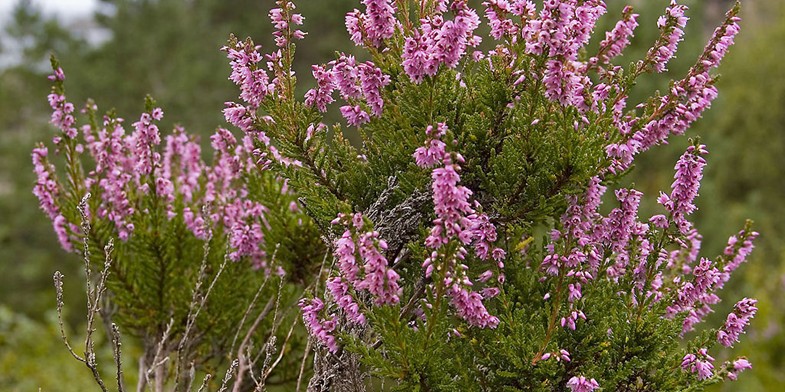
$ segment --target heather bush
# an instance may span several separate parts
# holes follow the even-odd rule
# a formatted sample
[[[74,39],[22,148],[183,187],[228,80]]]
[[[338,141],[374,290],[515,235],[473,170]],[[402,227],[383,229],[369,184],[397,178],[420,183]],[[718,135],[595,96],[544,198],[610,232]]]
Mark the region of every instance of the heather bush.
[[[312,66],[315,87],[300,95],[293,67],[297,42],[308,36],[292,1],[279,0],[269,14],[274,27],[274,47],[267,49],[232,36],[224,48],[239,95],[222,113],[239,134],[220,127],[211,138],[209,154],[180,126],[164,137],[156,124],[164,114],[151,97],[130,129],[111,110],[102,115],[91,101],[79,113],[65,95],[63,70],[53,58],[52,123],[60,130],[53,140],[55,156],[42,143],[32,154],[38,180],[34,189],[64,249],[83,255],[88,281],[88,323],[84,354],[70,353],[88,366],[101,388],[107,389],[96,364],[91,336],[96,315],[105,319],[119,359],[121,332],[139,338],[145,350],[139,361],[139,388],[189,390],[197,374],[207,374],[203,386],[248,390],[278,383],[290,389],[351,391],[378,388],[400,390],[689,390],[736,378],[752,365],[746,358],[716,362],[711,351],[736,344],[757,310],[755,299],[740,299],[722,325],[702,326],[733,271],[747,259],[757,235],[748,224],[730,238],[723,253],[712,258],[700,254],[701,237],[691,220],[708,150],[699,140],[672,139],[686,147],[675,165],[672,188],[657,195],[661,214],[640,217],[641,191],[616,185],[631,172],[636,156],[685,132],[717,95],[715,70],[739,31],[736,3],[686,76],[643,102],[629,102],[630,90],[641,75],[664,72],[676,52],[688,19],[686,6],[671,2],[657,22],[660,34],[644,57],[624,67],[615,63],[638,27],[638,14],[627,6],[610,32],[593,31],[607,9],[601,0],[486,1],[476,7],[463,0],[367,0],[345,17],[348,34],[363,56],[336,53],[334,60]],[[340,113],[341,123],[324,124],[330,113]],[[61,307],[63,277],[54,275]],[[220,384],[209,380],[217,372],[226,372]]]

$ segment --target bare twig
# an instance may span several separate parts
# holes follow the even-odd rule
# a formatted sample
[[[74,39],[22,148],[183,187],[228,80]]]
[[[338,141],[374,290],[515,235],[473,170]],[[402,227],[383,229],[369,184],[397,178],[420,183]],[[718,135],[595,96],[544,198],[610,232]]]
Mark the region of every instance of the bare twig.
[[[275,298],[271,298],[257,317],[252,325],[247,332],[237,351],[238,371],[238,375],[233,387],[233,392],[237,392],[241,391],[241,386],[246,372],[253,366],[248,359],[249,356],[247,352],[250,340],[253,334],[261,322],[269,313],[272,309],[274,301],[272,300]]]
[[[213,234],[209,220],[205,223],[207,228],[203,248],[203,256],[199,271],[192,295],[192,299],[189,305],[189,311],[186,320],[186,327],[177,349],[178,364],[175,367],[175,382],[173,390],[177,392],[181,377],[181,368],[187,361],[186,347],[191,330],[195,322],[199,312],[206,301],[207,295],[200,299],[203,282],[207,275],[206,271],[207,267],[211,241]],[[203,216],[210,216],[207,214],[203,211]]]
[[[112,322],[111,326],[111,330],[113,347],[113,353],[115,361],[118,392],[124,392],[123,377],[122,367],[121,348],[120,334],[118,326]]]
[[[233,360],[230,366],[227,370],[222,382],[221,386],[218,392],[224,392],[226,391],[228,387],[228,383],[231,379],[233,375],[235,370],[237,369],[239,361],[237,359]]]
[[[168,353],[164,353],[166,344],[170,336],[172,328],[175,320],[171,318],[162,334],[161,338],[156,346],[156,351],[153,357],[150,365],[147,369],[144,376],[147,384],[150,385],[150,378],[155,373],[156,384],[155,391],[160,392],[163,387],[162,372],[159,371],[162,367],[169,360]]]
[[[243,327],[245,322],[256,304],[264,288],[269,280],[269,276],[267,276],[258,289],[253,298],[249,304],[240,322],[232,342],[230,352],[234,352],[235,350],[237,340]],[[277,244],[272,256],[271,261],[271,268],[273,267],[276,259],[276,256],[281,243]]]
[[[292,323],[292,324],[282,345],[281,344],[281,349],[278,356],[271,366],[267,367],[267,363],[263,368],[263,380],[267,379],[272,371],[278,365],[282,359],[284,355],[285,348],[290,339],[297,324],[297,319]]]
[[[312,347],[312,338],[309,338],[307,341],[302,360],[297,380],[296,392],[301,392],[301,386],[303,378],[308,357]]]
[[[196,373],[195,369],[195,365],[193,361],[190,363],[188,375],[187,382],[184,389],[186,391],[191,391],[194,378]]]
[[[111,242],[107,249],[105,267],[100,276],[97,288],[94,290],[91,285],[91,274],[89,244],[89,237],[91,229],[87,213],[87,202],[91,195],[87,193],[82,199],[77,208],[81,216],[81,227],[83,235],[83,255],[86,278],[87,306],[87,322],[85,340],[84,357],[77,355],[69,343],[65,333],[62,311],[64,305],[63,296],[63,276],[58,270],[54,275],[54,281],[56,292],[58,320],[61,336],[67,348],[73,357],[84,364],[91,372],[94,379],[102,391],[106,392],[107,389],[98,371],[92,335],[95,330],[94,325],[95,314],[99,312],[101,296],[105,289],[105,283],[110,262]]]
[[[200,387],[197,392],[201,392],[205,391],[208,385],[210,380],[211,380],[212,376],[211,374],[206,374]]]
[[[64,306],[63,295],[63,277],[64,277],[60,271],[55,271],[53,278],[56,291],[57,311],[58,321],[61,338],[71,355],[80,362],[87,363],[84,359],[75,353],[68,340],[65,331],[62,314],[62,310]]]

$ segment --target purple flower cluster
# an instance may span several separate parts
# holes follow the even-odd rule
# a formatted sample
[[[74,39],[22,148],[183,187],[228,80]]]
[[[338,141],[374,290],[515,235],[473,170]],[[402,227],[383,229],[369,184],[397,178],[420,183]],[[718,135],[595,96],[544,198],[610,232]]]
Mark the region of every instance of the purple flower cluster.
[[[720,344],[727,347],[732,347],[734,343],[739,342],[739,337],[756,313],[757,309],[756,305],[757,301],[753,299],[744,298],[735,305],[733,312],[728,315],[725,324],[717,333],[717,339]]]
[[[313,336],[320,342],[327,347],[329,351],[335,353],[338,349],[337,341],[333,333],[336,327],[336,319],[334,315],[329,319],[323,319],[320,315],[325,306],[323,302],[319,298],[307,299],[304,298],[299,301],[299,306],[303,314],[303,321],[311,336]]]
[[[656,24],[661,31],[661,35],[657,42],[649,51],[646,59],[651,62],[651,67],[657,72],[662,72],[666,71],[666,65],[675,54],[679,43],[683,38],[684,32],[683,30],[687,23],[688,19],[685,15],[688,6],[677,4],[675,0],[672,0],[670,5],[666,8],[665,15],[660,16]]]
[[[344,312],[348,320],[352,323],[364,325],[366,321],[365,317],[361,312],[357,303],[349,291],[349,285],[343,281],[341,277],[334,277],[327,281],[327,287],[331,294],[335,302]]]
[[[609,63],[612,59],[620,55],[630,43],[630,38],[634,36],[634,31],[638,26],[637,19],[639,15],[634,13],[631,6],[626,6],[622,13],[622,17],[610,32],[606,32],[605,39],[601,42],[598,57],[600,63],[605,64]]]
[[[714,368],[713,361],[714,363],[714,358],[709,355],[706,348],[700,348],[696,354],[687,354],[683,359],[681,366],[684,370],[697,374],[698,380],[704,380],[712,377]]]
[[[251,41],[239,42],[234,48],[224,47],[232,69],[229,79],[240,88],[240,97],[246,105],[242,105],[235,103],[227,102],[224,114],[228,122],[245,131],[249,131],[255,118],[255,112],[264,98],[275,91],[275,84],[271,83],[267,70],[260,67],[262,56],[258,51],[261,46],[254,46]]]
[[[591,82],[586,73],[588,68],[586,63],[577,61],[579,52],[588,42],[598,18],[606,12],[605,2],[596,0],[580,2],[573,0],[564,1],[550,0],[544,2],[539,17],[528,20],[521,33],[526,43],[526,52],[531,55],[544,56],[548,58],[542,77],[546,97],[565,106],[574,106],[584,111],[588,108],[584,95],[590,88]]]
[[[751,369],[752,367],[751,363],[747,359],[742,357],[734,361],[731,365],[727,376],[731,381],[735,381],[738,377],[738,374],[748,369]]]
[[[33,188],[34,195],[39,199],[40,207],[46,214],[52,222],[54,230],[63,249],[69,252],[73,250],[69,236],[69,229],[66,219],[61,213],[57,201],[60,191],[60,187],[56,179],[55,168],[47,159],[48,149],[42,145],[40,145],[32,150],[32,161],[37,179],[36,183]]]
[[[687,316],[683,324],[683,334],[694,329],[694,325],[700,322],[707,315],[711,312],[710,306],[719,302],[719,297],[714,293],[721,281],[720,271],[716,268],[716,264],[710,260],[702,258],[696,267],[692,270],[693,280],[690,282],[684,282],[678,289],[674,303],[666,309],[666,317],[673,318],[677,313],[687,312]]]
[[[151,174],[154,167],[157,167],[161,162],[161,156],[155,149],[161,142],[160,132],[157,125],[153,121],[159,121],[163,118],[163,113],[160,108],[156,108],[150,113],[143,113],[140,117],[139,121],[133,123],[134,131],[129,138],[131,153],[135,176],[137,181],[141,181],[141,177]]]
[[[353,42],[357,45],[371,44],[369,46],[380,47],[383,41],[392,37],[399,25],[395,17],[397,8],[393,0],[362,0],[365,7],[364,13],[356,9],[346,15],[345,20],[346,27]]]
[[[365,224],[363,217],[359,212],[352,215],[340,214],[333,222],[333,224],[343,224],[347,228],[341,237],[334,242],[335,250],[334,254],[337,260],[342,280],[350,284],[357,292],[365,290],[370,293],[376,305],[399,303],[401,291],[398,282],[400,277],[393,269],[388,267],[388,261],[381,252],[387,249],[387,245],[384,240],[380,239],[377,231],[361,231]]]
[[[423,81],[425,76],[434,76],[442,64],[450,68],[455,68],[469,47],[476,47],[482,39],[472,33],[479,26],[480,20],[475,10],[468,6],[465,0],[454,0],[448,5],[454,16],[453,20],[446,20],[443,14],[447,8],[447,1],[443,2],[443,6],[437,8],[434,14],[421,20],[420,29],[415,31],[413,36],[406,37],[402,57],[402,65],[406,73],[415,84]]]
[[[53,91],[48,97],[48,101],[53,111],[51,117],[50,122],[58,128],[66,138],[73,139],[77,137],[78,132],[75,126],[75,119],[73,115],[74,109],[74,105],[66,100],[65,96]],[[57,83],[61,83],[62,79],[55,79]],[[62,69],[58,69],[59,73],[63,73]]]
[[[328,104],[334,102],[333,94],[336,89],[343,100],[349,103],[340,108],[341,113],[350,125],[359,126],[370,121],[370,116],[380,117],[383,109],[382,89],[390,83],[390,77],[384,73],[370,61],[358,64],[354,57],[341,54],[339,59],[328,63],[329,69],[323,66],[313,66],[313,74],[317,82],[317,87],[308,91],[305,96],[305,105],[315,107],[321,112],[326,112]],[[368,109],[364,109],[362,102]]]
[[[567,382],[567,386],[571,392],[592,392],[600,387],[598,382],[594,379],[588,379],[583,376],[574,376]]]
[[[366,318],[361,309],[357,297],[362,291],[367,291],[376,306],[399,303],[402,290],[399,285],[400,276],[388,265],[387,258],[381,253],[388,248],[386,242],[379,238],[379,233],[375,231],[362,231],[367,223],[360,212],[348,215],[341,213],[331,224],[346,226],[346,229],[340,238],[334,241],[334,255],[337,262],[339,275],[327,280],[327,289],[334,302],[342,311],[350,324],[365,325]],[[303,319],[311,334],[328,347],[331,352],[336,352],[338,345],[332,333],[338,326],[339,315],[331,312],[328,317],[320,316],[319,312],[327,314],[324,303],[320,298],[309,300],[304,299],[299,302],[303,313]]]
[[[180,215],[188,230],[201,239],[207,239],[208,222],[223,228],[230,246],[229,258],[236,261],[248,256],[252,266],[267,271],[264,232],[268,227],[265,217],[267,210],[261,203],[248,199],[248,191],[241,176],[257,166],[259,153],[254,149],[252,136],[246,135],[240,144],[228,130],[220,129],[211,138],[215,154],[212,166],[202,162],[199,140],[177,127],[163,142],[156,122],[163,118],[163,110],[154,107],[133,124],[133,132],[127,135],[122,119],[105,116],[100,126],[95,127],[88,125],[82,127],[83,142],[73,139],[80,147],[73,150],[74,155],[87,152],[95,164],[76,185],[98,196],[99,202],[89,214],[99,219],[105,219],[113,224],[118,237],[124,241],[132,237],[140,214],[149,214],[151,206],[143,200],[151,200],[164,210],[169,221]],[[48,150],[42,146],[33,150],[33,163],[38,180],[33,192],[39,197],[42,207],[52,221],[64,249],[70,250],[79,230],[61,214],[56,200],[63,191],[55,178],[54,167],[46,161]],[[97,109],[94,105],[84,109],[93,117]],[[70,159],[86,161],[77,155]]]
[[[698,192],[702,178],[706,160],[702,157],[708,153],[704,145],[695,145],[689,147],[685,153],[679,159],[675,167],[676,171],[672,185],[672,191],[670,195],[662,193],[657,201],[666,208],[671,215],[671,219],[676,225],[681,233],[686,235],[692,230],[692,224],[687,220],[686,216],[692,214],[697,208],[694,203],[694,199],[698,196]]]
[[[477,213],[469,201],[472,192],[466,187],[460,185],[459,165],[464,159],[458,154],[452,154],[445,151],[445,145],[440,139],[446,134],[448,127],[441,122],[435,129],[430,125],[426,130],[428,140],[425,146],[418,148],[413,155],[418,165],[425,168],[436,166],[432,172],[433,199],[436,217],[429,235],[424,244],[433,252],[422,264],[426,271],[426,276],[430,277],[435,270],[439,271],[457,314],[473,326],[494,328],[498,325],[499,319],[489,314],[483,303],[483,299],[495,296],[499,289],[489,288],[477,292],[473,289],[474,283],[466,272],[469,268],[465,260],[468,253],[466,246],[473,245],[475,256],[481,260],[495,259],[499,270],[503,269],[504,250],[492,245],[497,239],[496,229],[486,215]],[[493,270],[486,270],[477,281],[487,281],[493,274]],[[504,276],[499,271],[497,279],[500,284],[504,281]],[[457,247],[445,246],[453,242]]]
[[[523,18],[527,19],[534,16],[536,11],[536,6],[531,0],[514,0],[511,2],[508,0],[491,0],[483,2],[483,6],[486,8],[485,15],[488,20],[491,31],[490,33],[493,38],[498,40],[504,37],[512,42],[517,42],[520,28],[508,15],[512,15],[519,18]]]
[[[615,161],[610,170],[614,172],[626,170],[632,162],[633,156],[665,141],[671,134],[682,135],[693,122],[699,118],[717,96],[717,90],[714,84],[714,78],[708,72],[717,67],[739,31],[738,7],[734,7],[727,13],[725,21],[714,33],[698,61],[685,78],[675,83],[668,94],[655,103],[653,114],[648,119],[635,118],[630,120],[625,128],[640,125],[640,130],[626,134],[624,143],[613,143],[606,148],[608,155]],[[676,48],[668,49],[661,41],[672,42],[677,33],[680,38],[679,23],[687,23],[682,15],[684,6],[672,4],[667,14],[673,16],[664,22],[667,27],[675,23],[671,30],[664,31],[660,41],[650,52],[648,58],[657,57],[654,53],[669,53]],[[664,54],[661,59],[654,63],[664,68]],[[671,31],[671,35],[666,35],[667,31]]]
[[[296,7],[293,2],[285,0],[277,0],[276,3],[280,8],[274,8],[269,11],[269,16],[275,29],[273,33],[276,45],[280,48],[285,48],[294,40],[302,40],[307,33],[293,27],[294,26],[303,24],[304,18],[299,14],[293,12]]]
[[[738,268],[748,257],[751,253],[754,247],[754,240],[758,237],[759,233],[750,230],[747,227],[736,235],[729,238],[728,243],[723,253],[725,264],[723,267],[721,276],[722,280],[720,286],[721,287],[729,280],[730,274]]]
[[[577,59],[579,50],[588,42],[595,25],[600,16],[606,12],[606,7],[603,1],[597,0],[580,1],[574,0],[546,0],[538,18],[528,20],[522,32],[523,37],[526,42],[526,52],[535,55],[545,55],[550,58],[557,58],[568,61],[573,61]]]
[[[702,238],[686,217],[695,210],[694,200],[697,195],[705,162],[702,155],[706,154],[705,146],[697,144],[688,148],[677,163],[671,195],[661,194],[659,201],[670,213],[670,218],[658,214],[645,223],[638,221],[638,208],[643,194],[635,190],[621,189],[615,192],[621,207],[613,209],[606,218],[597,212],[605,189],[600,183],[600,177],[592,178],[583,196],[568,196],[569,205],[561,220],[562,229],[553,231],[541,267],[546,275],[559,279],[563,285],[568,306],[560,322],[563,327],[575,329],[577,319],[587,317],[575,306],[582,297],[581,288],[603,271],[608,279],[617,280],[631,271],[634,285],[633,302],[645,300],[659,301],[670,291],[676,297],[667,308],[665,316],[671,319],[678,314],[687,314],[683,324],[683,333],[690,331],[712,311],[711,306],[720,301],[715,293],[728,281],[731,272],[743,262],[752,249],[752,241],[758,235],[746,229],[730,239],[724,255],[718,262],[703,258],[693,267],[698,258]],[[679,232],[672,241],[679,246],[679,250],[669,251],[662,245],[655,249],[656,235],[668,230],[672,221]],[[729,332],[727,338],[732,340],[737,336]],[[666,281],[671,274],[672,281]]]

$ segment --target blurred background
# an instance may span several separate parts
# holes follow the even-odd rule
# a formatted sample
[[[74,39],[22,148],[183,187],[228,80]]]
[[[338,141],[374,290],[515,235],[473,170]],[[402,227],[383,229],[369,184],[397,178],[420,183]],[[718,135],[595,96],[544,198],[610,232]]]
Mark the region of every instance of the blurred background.
[[[29,153],[36,142],[50,139],[54,129],[48,125],[49,53],[56,53],[65,69],[68,99],[76,104],[93,97],[101,110],[116,109],[121,118],[138,118],[146,93],[155,97],[166,113],[162,129],[170,129],[176,123],[206,139],[222,121],[223,102],[236,97],[235,87],[227,80],[229,69],[223,52],[219,51],[231,31],[241,38],[250,36],[265,47],[272,45],[267,14],[274,0],[0,0],[0,391],[77,391],[94,389],[89,372],[69,356],[57,333],[52,275],[56,269],[65,273],[67,331],[78,338],[84,316],[84,296],[80,257],[63,252],[31,191],[34,181]],[[729,236],[739,231],[748,217],[761,234],[749,263],[743,265],[721,294],[724,300],[708,325],[720,325],[734,303],[743,297],[757,297],[760,309],[745,339],[732,350],[714,355],[720,361],[746,354],[753,363],[754,370],[715,390],[778,391],[785,382],[785,241],[785,174],[785,3],[781,0],[743,0],[741,33],[721,68],[720,95],[706,115],[689,132],[688,137],[699,135],[710,151],[696,219],[704,239],[703,256],[719,255]],[[354,51],[343,27],[343,14],[358,6],[359,0],[302,0],[297,3],[309,35],[298,47],[297,70],[303,93],[311,82],[310,64],[328,62],[336,51]],[[637,103],[685,74],[732,3],[726,0],[682,1],[690,6],[688,34],[667,74],[642,78],[630,102]],[[642,216],[655,212],[658,190],[670,189],[675,161],[688,144],[687,137],[671,138],[671,145],[653,149],[642,156],[628,181],[647,196]],[[641,25],[621,65],[642,57],[657,35],[656,20],[670,0],[611,0],[598,32],[612,28],[624,4],[631,3],[641,15]],[[133,341],[125,344],[129,361],[134,355]],[[111,365],[111,354],[105,351],[106,363]]]

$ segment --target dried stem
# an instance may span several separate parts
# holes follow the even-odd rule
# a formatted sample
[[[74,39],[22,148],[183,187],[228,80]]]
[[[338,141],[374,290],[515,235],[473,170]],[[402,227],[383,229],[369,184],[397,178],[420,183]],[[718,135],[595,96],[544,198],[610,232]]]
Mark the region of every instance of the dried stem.
[[[234,352],[235,350],[237,340],[248,317],[256,305],[261,294],[264,288],[269,280],[269,275],[262,283],[255,294],[253,298],[249,304],[237,328],[237,330],[233,339],[231,347],[230,352]],[[279,247],[280,249],[280,244],[281,243],[277,244],[272,256],[271,261],[271,269],[274,265]]]
[[[237,369],[239,362],[236,358],[235,360],[233,360],[230,366],[227,370],[222,382],[221,386],[218,392],[224,392],[226,391],[228,387],[228,383],[231,379],[233,375],[235,370]]]
[[[125,390],[123,383],[122,359],[121,356],[121,345],[119,328],[116,324],[112,323],[111,325],[111,329],[113,348],[113,353],[115,361],[118,392],[124,392]]]
[[[187,360],[186,348],[189,336],[199,312],[202,308],[209,293],[201,297],[201,288],[206,277],[207,273],[208,258],[210,250],[210,244],[212,239],[213,233],[211,229],[212,224],[208,221],[206,224],[207,228],[206,236],[203,247],[203,255],[196,283],[193,290],[192,299],[189,305],[189,311],[186,320],[186,327],[177,349],[178,364],[175,368],[175,382],[173,390],[177,392],[181,377],[181,368]],[[223,268],[223,264],[221,269],[215,278],[219,276]],[[203,212],[204,217],[210,215]],[[190,384],[190,379],[185,381]]]
[[[200,387],[197,392],[202,392],[206,390],[208,384],[212,377],[212,375],[210,374],[206,374]]]
[[[300,369],[297,380],[296,392],[301,392],[301,386],[308,357],[312,347],[313,338],[309,338],[307,341],[300,367]]]

